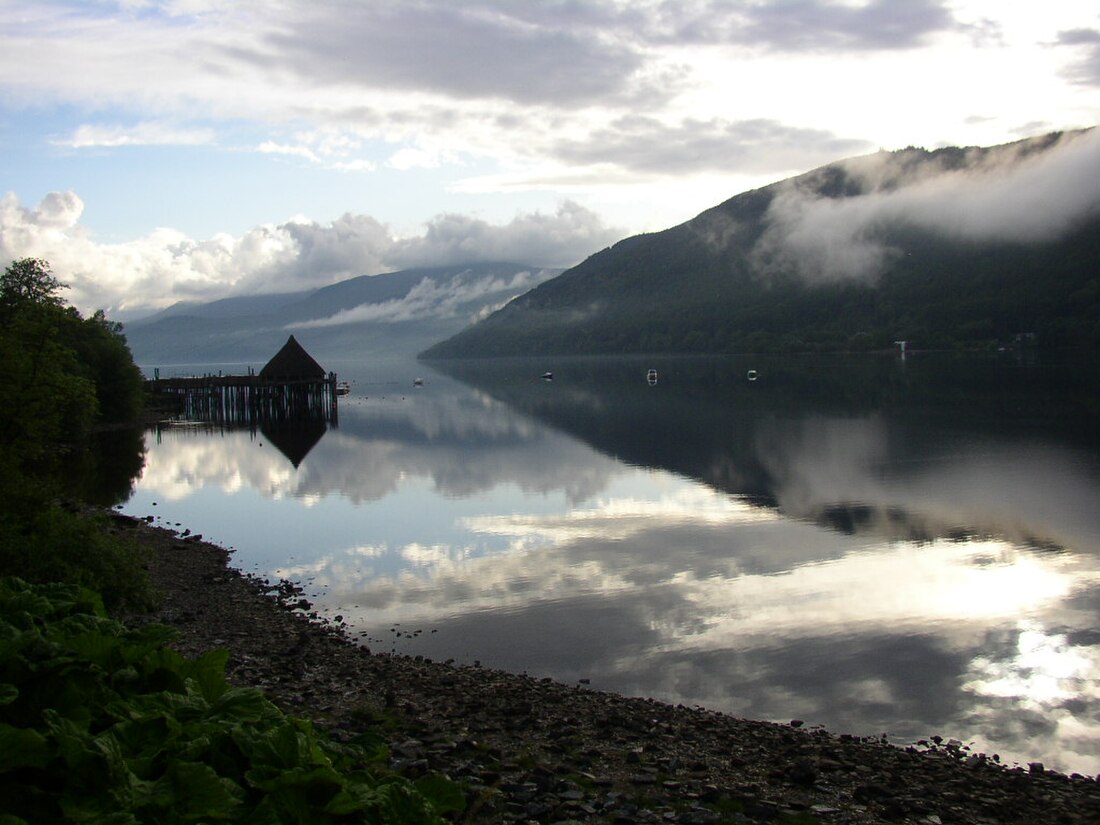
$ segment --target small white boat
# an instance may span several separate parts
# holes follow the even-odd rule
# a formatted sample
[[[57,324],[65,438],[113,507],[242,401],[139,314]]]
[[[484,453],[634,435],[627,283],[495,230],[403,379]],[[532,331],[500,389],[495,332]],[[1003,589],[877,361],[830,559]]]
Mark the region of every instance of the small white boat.
[[[749,369],[747,372],[747,379],[750,381],[756,381],[758,377],[758,372],[754,369]]]
[[[341,381],[336,384],[336,392],[337,396],[345,396],[350,394],[350,384],[345,381]]]
[[[423,386],[423,382],[424,383],[422,378],[417,378],[413,380],[413,385],[417,387]]]
[[[649,369],[646,376],[647,382],[651,385],[655,385],[657,382],[657,371],[654,369]]]
[[[547,371],[542,375],[542,379],[548,381],[552,380],[553,378],[553,373],[549,371]]]

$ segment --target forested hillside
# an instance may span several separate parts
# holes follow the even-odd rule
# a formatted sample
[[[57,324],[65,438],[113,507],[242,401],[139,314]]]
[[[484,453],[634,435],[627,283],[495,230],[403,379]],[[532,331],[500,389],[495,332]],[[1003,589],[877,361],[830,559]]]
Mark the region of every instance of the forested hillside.
[[[878,349],[903,339],[918,347],[993,347],[1021,340],[1052,346],[1100,344],[1100,141],[1093,132],[1075,132],[989,148],[907,149],[843,161],[733,198],[674,228],[626,239],[520,297],[487,319],[426,351],[424,357],[652,352],[779,352]]]

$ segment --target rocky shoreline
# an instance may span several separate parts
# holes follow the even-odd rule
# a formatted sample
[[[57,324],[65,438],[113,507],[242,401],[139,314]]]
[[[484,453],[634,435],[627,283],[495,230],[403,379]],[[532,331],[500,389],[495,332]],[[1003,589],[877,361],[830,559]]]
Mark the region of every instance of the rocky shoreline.
[[[157,621],[179,628],[178,650],[190,656],[221,647],[229,650],[228,676],[235,684],[259,687],[286,712],[312,720],[340,739],[368,727],[382,731],[389,741],[394,765],[409,774],[442,772],[466,787],[469,805],[459,821],[482,823],[682,823],[902,823],[986,825],[1100,823],[1100,784],[1094,777],[1066,776],[1037,766],[1008,768],[948,740],[904,749],[883,742],[804,728],[796,719],[787,725],[749,721],[705,710],[624,697],[542,679],[412,657],[371,653],[354,643],[339,627],[310,617],[308,604],[288,582],[275,587],[232,569],[226,549],[126,516],[112,513],[113,529],[133,537],[151,550],[150,574],[163,599],[155,612],[130,621]]]

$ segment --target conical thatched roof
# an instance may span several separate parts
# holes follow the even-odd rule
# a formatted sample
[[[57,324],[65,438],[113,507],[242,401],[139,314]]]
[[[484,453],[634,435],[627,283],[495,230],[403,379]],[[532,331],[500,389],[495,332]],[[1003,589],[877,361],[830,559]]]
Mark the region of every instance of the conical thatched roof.
[[[267,379],[287,379],[324,378],[326,374],[325,370],[313,359],[297,341],[292,334],[286,343],[259,372],[260,377]]]

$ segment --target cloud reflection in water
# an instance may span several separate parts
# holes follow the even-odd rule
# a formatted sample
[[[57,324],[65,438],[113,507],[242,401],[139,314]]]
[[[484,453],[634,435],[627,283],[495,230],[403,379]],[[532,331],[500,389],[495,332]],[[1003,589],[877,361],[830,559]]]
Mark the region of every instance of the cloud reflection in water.
[[[364,399],[341,410],[341,428],[327,433],[297,469],[248,433],[166,433],[151,448],[133,509],[159,497],[176,519],[238,548],[236,564],[309,583],[319,610],[342,614],[354,630],[403,651],[573,679],[590,678],[593,686],[773,719],[801,718],[839,730],[912,739],[937,733],[973,740],[977,749],[1092,774],[1100,771],[1100,531],[1097,469],[1065,445],[931,431],[914,443],[911,423],[889,413],[760,415],[740,423],[736,446],[696,451],[710,463],[697,474],[628,465],[612,457],[619,450],[594,439],[594,446],[539,423],[487,394],[439,381],[428,394]],[[267,523],[294,530],[297,552],[277,555],[248,535]],[[702,483],[717,466],[753,488],[751,497]],[[227,501],[221,521],[205,495],[213,489]],[[394,627],[437,631],[393,640]]]

